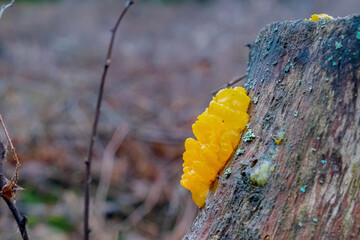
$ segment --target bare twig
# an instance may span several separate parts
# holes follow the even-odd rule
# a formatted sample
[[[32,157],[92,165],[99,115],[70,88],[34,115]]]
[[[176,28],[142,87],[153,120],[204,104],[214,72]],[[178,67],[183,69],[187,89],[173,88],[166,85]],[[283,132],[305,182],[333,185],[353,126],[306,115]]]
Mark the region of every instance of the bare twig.
[[[246,75],[244,75],[234,80],[228,82],[222,86],[218,88],[217,89],[212,91],[211,93],[214,97],[217,93],[217,92],[224,88],[229,87],[244,79],[245,77],[246,79]]]
[[[116,32],[120,23],[128,10],[133,3],[135,2],[131,0],[127,0],[125,4],[125,8],[124,8],[114,26],[111,31],[112,35],[110,41],[104,66],[100,84],[95,114],[90,141],[88,155],[87,159],[85,161],[86,168],[84,188],[85,195],[84,198],[84,239],[88,240],[90,231],[89,224],[89,187],[91,180],[91,162],[92,158],[94,141],[97,133],[97,127],[99,118],[104,86],[108,69],[111,63],[111,56]]]
[[[12,199],[8,199],[8,198],[2,195],[2,197],[8,206],[13,216],[16,221],[23,240],[28,240],[29,238],[27,234],[26,225],[27,221],[26,219],[20,212]],[[0,142],[0,173],[1,189],[5,186],[6,182],[6,178],[4,177],[2,164],[5,156],[5,148],[2,142]]]
[[[1,114],[0,115],[0,121],[3,128],[8,142],[10,146],[11,151],[14,159],[16,162],[16,167],[15,172],[11,180],[11,182],[15,183],[15,184],[17,183],[18,175],[18,170],[21,165],[21,164],[16,153],[15,148],[12,142],[6,127]]]
[[[2,15],[7,8],[12,7],[15,1],[16,0],[11,0],[11,2],[7,4],[2,5],[0,8],[0,20],[2,16]]]

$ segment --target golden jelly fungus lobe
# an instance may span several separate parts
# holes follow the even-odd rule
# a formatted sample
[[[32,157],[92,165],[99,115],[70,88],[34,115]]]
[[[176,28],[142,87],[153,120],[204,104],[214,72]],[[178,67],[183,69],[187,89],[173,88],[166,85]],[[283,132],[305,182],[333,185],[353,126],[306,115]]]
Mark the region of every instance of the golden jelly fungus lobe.
[[[197,121],[191,126],[196,139],[190,138],[186,139],[185,144],[185,151],[183,155],[183,174],[181,180],[181,185],[190,190],[194,201],[199,207],[204,206],[211,183],[215,180],[219,171],[226,163],[238,144],[241,137],[241,131],[244,130],[248,122],[248,116],[247,111],[250,101],[245,89],[240,86],[235,88],[229,88],[219,91],[210,103],[208,108],[204,112],[198,116]]]
[[[318,21],[324,19],[333,19],[333,17],[326,14],[314,14],[307,20],[312,21]]]

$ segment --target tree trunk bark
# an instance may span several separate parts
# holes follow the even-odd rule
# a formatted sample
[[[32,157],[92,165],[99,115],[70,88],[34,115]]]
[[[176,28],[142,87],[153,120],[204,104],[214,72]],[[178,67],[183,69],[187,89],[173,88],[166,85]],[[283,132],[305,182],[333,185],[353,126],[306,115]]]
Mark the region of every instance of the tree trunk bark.
[[[349,17],[325,21],[311,22],[302,20],[276,23],[266,26],[260,33],[256,41],[250,44],[250,56],[248,68],[246,88],[250,97],[253,101],[249,106],[250,126],[256,137],[250,142],[240,141],[239,149],[245,149],[244,153],[238,156],[234,155],[220,173],[219,179],[214,183],[204,208],[200,210],[196,219],[184,239],[337,239],[360,239],[360,88],[360,14]],[[261,185],[259,177],[267,182]]]

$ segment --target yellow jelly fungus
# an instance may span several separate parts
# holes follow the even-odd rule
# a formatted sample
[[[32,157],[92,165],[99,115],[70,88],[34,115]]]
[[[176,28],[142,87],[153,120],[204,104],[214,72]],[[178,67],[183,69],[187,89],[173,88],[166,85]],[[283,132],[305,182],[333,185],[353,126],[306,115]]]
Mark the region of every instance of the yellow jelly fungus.
[[[282,145],[284,138],[282,137],[278,139],[277,140],[274,136],[273,139],[277,145]]]
[[[215,180],[219,171],[226,163],[238,144],[241,137],[240,132],[245,128],[248,123],[248,116],[247,111],[250,100],[246,93],[245,89],[241,87],[220,90],[210,103],[208,108],[202,114],[198,116],[197,120],[192,126],[193,132],[197,140],[190,138],[186,139],[185,144],[185,151],[183,155],[183,173],[180,184],[191,191],[194,202],[200,207],[204,206],[211,183]]]
[[[314,14],[311,16],[312,17],[307,20],[311,21],[318,21],[324,19],[333,19],[333,17],[326,14]]]

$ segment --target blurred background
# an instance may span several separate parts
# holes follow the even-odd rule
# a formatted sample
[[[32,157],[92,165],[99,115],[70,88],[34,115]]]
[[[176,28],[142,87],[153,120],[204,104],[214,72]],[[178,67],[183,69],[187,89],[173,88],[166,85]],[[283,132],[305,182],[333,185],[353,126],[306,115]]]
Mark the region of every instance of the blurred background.
[[[179,184],[182,171],[183,140],[191,135],[191,125],[208,104],[213,90],[227,82],[245,74],[249,49],[245,46],[255,39],[260,29],[273,21],[295,20],[307,18],[314,13],[326,13],[335,17],[359,12],[360,0],[305,0],[301,1],[289,0],[161,0],[139,1],[130,10],[119,28],[106,85],[92,170],[91,207],[91,217],[92,239],[180,239],[189,228],[198,210],[191,198],[190,193]],[[82,225],[84,161],[87,151],[98,87],[112,27],[124,5],[124,0],[17,0],[14,6],[6,10],[0,22],[0,109],[22,163],[19,175],[19,184],[27,190],[17,193],[17,205],[28,218],[30,238],[35,239],[82,239]],[[0,200],[0,240],[20,239],[16,224],[4,202]],[[4,167],[8,178],[13,175],[14,163],[9,153]],[[1,0],[0,5],[9,2]]]

